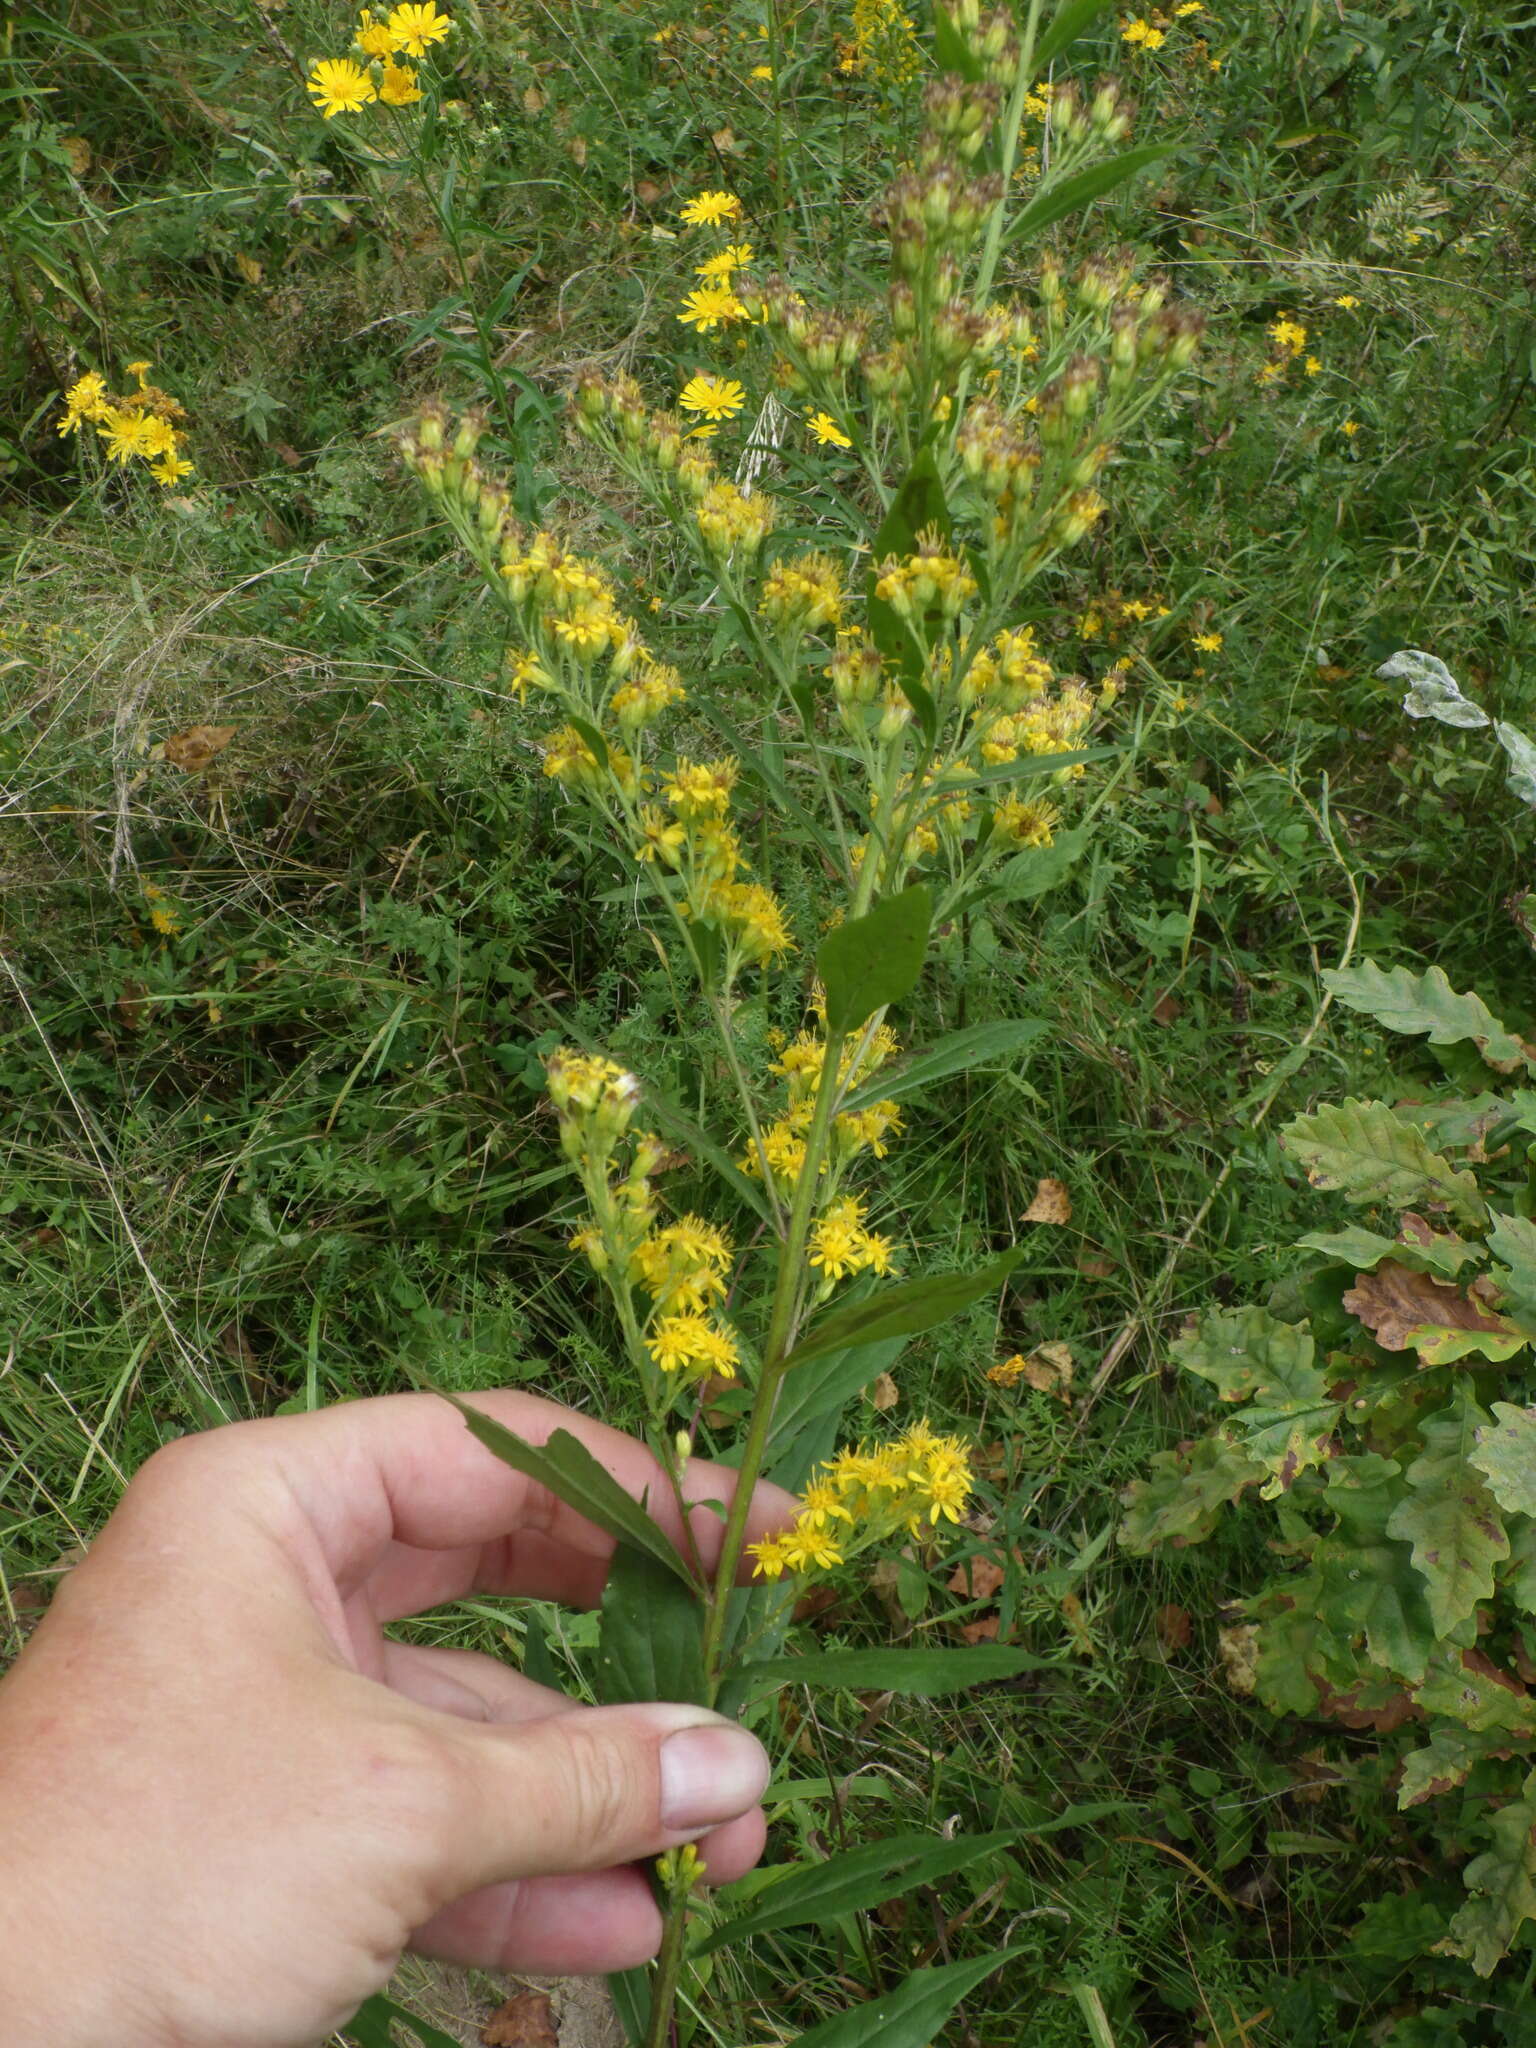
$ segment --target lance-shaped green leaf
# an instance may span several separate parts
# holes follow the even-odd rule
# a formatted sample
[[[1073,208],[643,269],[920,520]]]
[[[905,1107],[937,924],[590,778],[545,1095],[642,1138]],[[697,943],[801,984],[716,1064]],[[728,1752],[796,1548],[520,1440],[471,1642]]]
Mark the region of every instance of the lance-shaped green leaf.
[[[654,1557],[625,1543],[617,1547],[604,1588],[597,1662],[597,1693],[604,1704],[656,1701],[709,1704],[702,1652],[703,1610],[694,1592]]]
[[[901,1070],[893,1074],[881,1072],[846,1097],[839,1107],[847,1113],[879,1100],[904,1100],[962,1071],[1005,1063],[1050,1028],[1045,1019],[1016,1019],[983,1023],[962,1029],[913,1054]]]
[[[1414,1568],[1408,1544],[1388,1536],[1387,1525],[1403,1491],[1398,1462],[1370,1452],[1332,1460],[1324,1502],[1339,1517],[1339,1531],[1318,1544],[1312,1561],[1319,1583],[1318,1614],[1335,1638],[1345,1643],[1363,1636],[1369,1658],[1378,1668],[1414,1684],[1426,1673],[1437,1642],[1420,1576]]]
[[[1493,1424],[1480,1428],[1468,1453],[1470,1461],[1483,1476],[1496,1502],[1507,1512],[1536,1517],[1536,1407],[1521,1407],[1505,1402],[1492,1403]]]
[[[1536,1333],[1536,1221],[1516,1215],[1495,1214],[1487,1238],[1488,1247],[1498,1263],[1491,1276],[1503,1292],[1510,1313],[1527,1329]]]
[[[630,2048],[641,2048],[646,2038],[651,2014],[651,1969],[643,1965],[623,1972],[610,1973],[606,1980],[608,1990]]]
[[[722,1690],[721,1711],[731,1711],[753,1698],[791,1684],[804,1684],[819,1690],[881,1691],[926,1698],[948,1697],[982,1684],[1002,1682],[1030,1671],[1054,1668],[1051,1660],[1002,1644],[984,1644],[963,1648],[903,1649],[878,1648],[781,1656],[750,1662],[730,1674]]]
[[[1503,1074],[1528,1069],[1532,1064],[1522,1043],[1491,1013],[1478,994],[1454,992],[1444,971],[1436,965],[1420,976],[1403,967],[1384,970],[1370,960],[1358,966],[1324,971],[1322,981],[1343,1004],[1402,1034],[1426,1034],[1431,1045],[1447,1045],[1470,1039],[1487,1064]]]
[[[995,1291],[1022,1257],[1023,1248],[1017,1248],[978,1270],[911,1281],[883,1290],[820,1318],[784,1361],[786,1370],[838,1351],[922,1333]]]
[[[791,1926],[822,1923],[844,1913],[873,1908],[914,1887],[957,1872],[1020,1840],[1026,1831],[1014,1829],[977,1836],[946,1839],[918,1833],[901,1834],[800,1867],[773,1884],[763,1896],[764,1903],[716,1928],[692,1950],[697,1956],[745,1938]]]
[[[1233,1503],[1245,1488],[1263,1481],[1265,1469],[1242,1447],[1213,1434],[1187,1449],[1155,1453],[1149,1461],[1149,1477],[1131,1483],[1120,1496],[1125,1512],[1117,1534],[1122,1548],[1141,1555],[1165,1543],[1181,1548],[1205,1540],[1217,1525],[1223,1508]]]
[[[1488,1214],[1474,1176],[1432,1151],[1419,1129],[1384,1104],[1352,1098],[1293,1120],[1282,1133],[1282,1143],[1316,1187],[1339,1190],[1358,1203],[1382,1202],[1397,1209],[1421,1203],[1448,1208],[1470,1223],[1481,1224]]]
[[[644,1552],[690,1586],[694,1583],[682,1557],[641,1505],[606,1470],[579,1439],[566,1430],[556,1430],[542,1448],[529,1444],[488,1416],[440,1388],[432,1388],[459,1410],[474,1437],[505,1463],[540,1484],[617,1540]]]
[[[816,2026],[796,2038],[785,2048],[930,2048],[955,2006],[976,1986],[1026,1949],[1024,1944],[961,1962],[914,1972],[895,1989]]]
[[[1478,1975],[1489,1977],[1506,1955],[1527,1920],[1536,1919],[1536,1773],[1534,1769],[1526,1778],[1519,1797],[1486,1816],[1485,1825],[1493,1846],[1466,1866],[1463,1875],[1466,1886],[1475,1896],[1453,1916],[1450,1934],[1457,1951],[1469,1959]]]
[[[1445,1646],[1437,1650],[1414,1694],[1415,1701],[1429,1715],[1446,1717],[1476,1734],[1495,1734],[1522,1742],[1536,1738],[1536,1699],[1510,1674],[1501,1670],[1482,1651]]]
[[[1141,145],[1050,184],[1019,212],[1004,239],[1010,242],[1036,235],[1060,218],[1082,209],[1176,152],[1163,145]]]
[[[1434,1232],[1422,1218],[1404,1217],[1404,1235],[1394,1239],[1357,1225],[1348,1225],[1338,1232],[1314,1232],[1298,1240],[1298,1247],[1314,1251],[1357,1272],[1369,1271],[1390,1258],[1412,1270],[1451,1280],[1468,1261],[1481,1258],[1481,1247],[1452,1233]],[[1407,1231],[1411,1223],[1422,1227],[1417,1233]]]
[[[926,953],[932,910],[931,893],[920,883],[878,903],[869,913],[835,928],[822,943],[817,956],[817,970],[825,990],[828,1040],[832,1042],[855,1030],[877,1011],[904,998],[917,983]]]
[[[396,2025],[406,2028],[421,2048],[459,2048],[457,2041],[380,1993],[369,1999],[342,2031],[360,2048],[396,2048],[397,2040],[394,2030]]]
[[[1421,1422],[1424,1448],[1403,1474],[1408,1490],[1387,1521],[1387,1535],[1410,1544],[1413,1563],[1423,1579],[1430,1613],[1437,1635],[1450,1636],[1494,1594],[1494,1567],[1509,1556],[1509,1542],[1496,1501],[1470,1460],[1481,1414],[1464,1385],[1453,1404]]]

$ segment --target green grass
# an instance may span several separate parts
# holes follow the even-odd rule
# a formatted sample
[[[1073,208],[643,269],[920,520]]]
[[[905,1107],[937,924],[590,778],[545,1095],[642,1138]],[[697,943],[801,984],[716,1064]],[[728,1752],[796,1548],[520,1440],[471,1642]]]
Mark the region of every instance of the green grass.
[[[3,933],[0,1586],[13,1635],[155,1445],[212,1420],[403,1386],[407,1362],[462,1390],[514,1380],[633,1424],[606,1316],[563,1247],[575,1203],[540,1102],[540,1054],[571,1033],[683,1074],[702,1060],[610,859],[581,845],[498,687],[499,634],[388,453],[386,431],[428,393],[465,403],[496,373],[492,434],[519,503],[647,576],[666,553],[560,422],[564,388],[585,366],[629,367],[663,400],[701,359],[672,315],[689,270],[675,209],[700,186],[730,184],[796,281],[834,287],[875,273],[867,200],[911,145],[918,88],[839,71],[840,9],[464,7],[441,157],[460,181],[453,237],[419,193],[360,166],[344,126],[310,114],[299,70],[347,31],[310,4],[279,10],[32,12],[6,43],[3,523],[8,576],[0,625]],[[734,2042],[814,2019],[911,1964],[1021,1941],[1028,1952],[953,2023],[954,2042],[1337,2045],[1520,2042],[1520,1967],[1478,1990],[1389,1925],[1388,1896],[1458,1879],[1425,1825],[1397,1819],[1363,1742],[1337,1727],[1273,1723],[1223,1684],[1217,1633],[1261,1563],[1240,1527],[1174,1569],[1121,1557],[1110,1540],[1121,1486],[1198,1421],[1162,1372],[1168,1339],[1196,1306],[1264,1296],[1317,1206],[1286,1174],[1272,1135],[1289,1112],[1349,1092],[1413,1093],[1430,1070],[1358,1020],[1320,1012],[1319,972],[1346,955],[1442,966],[1528,1031],[1529,949],[1507,903],[1527,884],[1530,828],[1483,736],[1413,725],[1372,671],[1402,645],[1432,648],[1497,717],[1532,718],[1533,95],[1516,9],[1344,11],[1292,4],[1171,24],[1164,50],[1137,55],[1104,16],[1056,73],[1120,69],[1139,97],[1138,137],[1171,147],[1152,174],[1055,231],[1064,263],[1123,242],[1207,312],[1210,334],[1187,392],[1110,472],[1113,516],[1048,586],[1037,625],[1063,669],[1135,657],[1084,860],[1040,901],[946,934],[912,1034],[1021,1013],[1050,1024],[1016,1074],[951,1082],[916,1115],[884,1186],[913,1271],[1019,1237],[1027,1254],[1006,1297],[915,1346],[897,1370],[901,1418],[929,1411],[986,1447],[978,1548],[1003,1560],[1002,1626],[1062,1667],[956,1707],[784,1707],[796,1774],[849,1788],[841,1802],[786,1797],[774,1821],[781,1854],[895,1825],[1025,1829],[1022,1847],[823,1945],[784,1935],[721,1963],[693,2039]],[[189,408],[199,477],[183,494],[83,477],[49,417],[74,374],[143,354]],[[837,1640],[879,1641],[965,1606],[937,1583],[855,1587],[817,1625]],[[1054,1340],[1073,1349],[1074,1403],[988,1385],[992,1360]],[[1257,383],[1278,317],[1302,320],[1321,368]],[[506,1649],[508,1620],[486,1605],[419,1624],[430,1637]],[[205,773],[183,774],[159,749],[197,723],[236,729]],[[1070,1227],[1020,1223],[1040,1176],[1068,1184]],[[551,1621],[577,1687],[590,1625]],[[751,1027],[792,1019],[802,988],[788,975]],[[674,629],[679,660],[708,654],[704,618]],[[1165,1650],[1156,1615],[1185,1609],[1190,1642]],[[1125,599],[1168,612],[1117,624]]]

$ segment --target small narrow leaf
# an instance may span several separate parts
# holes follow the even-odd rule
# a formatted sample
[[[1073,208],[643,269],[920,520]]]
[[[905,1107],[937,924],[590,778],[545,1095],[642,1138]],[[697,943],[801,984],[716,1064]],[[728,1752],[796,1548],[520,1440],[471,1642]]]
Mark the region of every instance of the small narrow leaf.
[[[878,1100],[904,1100],[953,1075],[980,1066],[1001,1064],[1049,1029],[1045,1019],[1017,1019],[982,1023],[950,1034],[932,1046],[916,1052],[896,1074],[882,1072],[843,1100],[839,1108],[850,1112]]]
[[[381,1993],[369,1999],[342,2031],[356,2043],[358,2048],[397,2048],[394,2028],[397,2024],[408,2029],[421,2048],[459,2048],[459,2044],[450,2036],[404,2009]]]
[[[927,1331],[997,1289],[1024,1254],[1018,1247],[978,1271],[916,1280],[888,1288],[822,1317],[783,1362],[786,1368],[803,1365],[833,1352]]]
[[[822,943],[817,956],[817,969],[826,993],[827,1033],[831,1042],[861,1026],[873,1013],[904,998],[918,982],[926,952],[932,912],[931,893],[925,885],[919,884],[881,901],[867,914],[835,928]]]
[[[603,1704],[661,1701],[703,1705],[709,1702],[702,1655],[702,1608],[693,1591],[653,1557],[624,1543],[617,1548],[604,1589],[597,1666],[597,1693]]]
[[[796,2038],[787,2048],[929,2048],[952,2011],[967,1993],[1027,1948],[1022,1944],[958,1963],[914,1972],[894,1992],[882,1995],[813,2028]]]
[[[1524,1048],[1474,992],[1456,993],[1438,965],[1419,976],[1400,966],[1387,972],[1368,960],[1360,966],[1325,971],[1321,979],[1340,1001],[1395,1031],[1407,1034],[1425,1034],[1432,1045],[1447,1045],[1470,1039],[1486,1063],[1503,1074],[1526,1069],[1532,1064]]]
[[[691,1587],[693,1581],[684,1560],[649,1515],[573,1434],[557,1429],[542,1448],[530,1445],[485,1414],[437,1386],[431,1389],[459,1410],[472,1434],[502,1461],[546,1488],[618,1541],[640,1549]]]
[[[898,1835],[800,1867],[768,1888],[761,1905],[713,1930],[692,1952],[700,1956],[740,1940],[785,1927],[821,1923],[839,1914],[871,1909],[915,1886],[956,1872],[1019,1840],[1026,1831],[1014,1829],[973,1837],[944,1838],[915,1833]]]
[[[877,1690],[927,1698],[946,1697],[980,1684],[1000,1682],[1028,1671],[1052,1668],[1051,1661],[1008,1646],[983,1644],[966,1648],[920,1649],[880,1649],[820,1652],[771,1658],[749,1663],[732,1674],[726,1689],[735,1705],[789,1684],[806,1684],[818,1689]]]
[[[1089,28],[1099,15],[1106,12],[1111,0],[1066,0],[1066,4],[1059,7],[1038,39],[1032,55],[1027,60],[1032,77],[1042,76],[1056,57]]]

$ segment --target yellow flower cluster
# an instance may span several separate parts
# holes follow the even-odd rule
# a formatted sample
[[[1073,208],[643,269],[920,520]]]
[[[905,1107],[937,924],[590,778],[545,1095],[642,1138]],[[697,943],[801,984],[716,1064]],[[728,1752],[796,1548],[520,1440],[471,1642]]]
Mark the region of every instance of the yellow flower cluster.
[[[889,1240],[864,1228],[864,1206],[851,1194],[832,1201],[814,1224],[811,1232],[809,1262],[828,1285],[868,1270],[883,1276],[891,1272],[891,1249]]]
[[[774,1187],[786,1193],[796,1181],[807,1159],[806,1134],[811,1124],[826,1048],[824,1040],[813,1033],[802,1031],[770,1069],[786,1083],[787,1111],[761,1132],[761,1152],[755,1143],[737,1161],[747,1174],[761,1175],[765,1162]],[[840,1171],[864,1150],[882,1159],[889,1150],[888,1140],[902,1128],[901,1112],[895,1101],[883,1100],[855,1110],[837,1112],[832,1121],[832,1161],[822,1160],[821,1172]],[[900,1047],[889,1028],[881,1024],[861,1052],[857,1043],[845,1046],[839,1065],[838,1086],[845,1094],[869,1079]],[[887,1270],[889,1249],[884,1240],[870,1240],[878,1249],[856,1269]]]
[[[158,484],[168,488],[193,473],[194,465],[178,452],[188,436],[176,423],[187,418],[186,410],[168,393],[147,381],[150,362],[142,360],[127,365],[128,373],[137,379],[137,389],[124,395],[112,394],[99,372],[86,372],[67,390],[57,432],[66,437],[92,425],[104,443],[109,462],[124,466],[136,459],[144,461]]]
[[[948,551],[941,535],[931,528],[917,534],[917,552],[900,560],[892,556],[880,564],[875,594],[904,619],[919,619],[936,609],[947,619],[955,619],[979,587],[963,561]]]
[[[854,0],[852,21],[854,48],[840,66],[845,72],[866,74],[890,86],[903,86],[917,75],[922,62],[915,36],[915,24],[897,0]]]
[[[957,1438],[936,1434],[923,1420],[888,1445],[845,1450],[813,1476],[803,1495],[801,1510],[789,1531],[748,1546],[758,1576],[765,1580],[829,1569],[899,1533],[917,1535],[945,1520],[958,1524],[973,1485],[967,1447]]]
[[[366,7],[360,13],[352,42],[364,61],[347,58],[316,60],[306,81],[306,88],[324,119],[355,113],[372,103],[401,108],[423,100],[418,71],[400,57],[424,58],[432,46],[444,41],[454,26],[450,17],[439,12],[433,0],[404,0],[380,20]]]
[[[789,561],[777,560],[763,583],[759,606],[760,616],[786,639],[840,624],[845,596],[841,564],[829,554],[810,551]]]
[[[711,554],[722,560],[736,554],[749,559],[755,555],[776,522],[776,507],[769,497],[748,487],[743,489],[732,481],[721,479],[711,484],[697,510],[697,523],[702,537]]]

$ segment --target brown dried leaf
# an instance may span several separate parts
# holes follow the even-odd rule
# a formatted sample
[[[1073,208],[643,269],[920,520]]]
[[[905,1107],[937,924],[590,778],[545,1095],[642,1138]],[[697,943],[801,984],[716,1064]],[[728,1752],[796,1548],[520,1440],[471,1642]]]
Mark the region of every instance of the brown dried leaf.
[[[663,197],[662,189],[653,179],[641,178],[635,182],[634,195],[637,203],[647,208],[653,208]]]
[[[578,135],[570,138],[566,145],[568,153],[578,168],[585,167],[588,155],[588,145],[584,137]]]
[[[989,1599],[999,1590],[1006,1576],[1005,1564],[998,1557],[979,1554],[963,1561],[956,1569],[947,1583],[949,1591],[967,1599]]]
[[[869,1396],[872,1405],[879,1412],[887,1412],[896,1406],[900,1398],[898,1387],[892,1375],[887,1372],[881,1372],[876,1378],[872,1385]]]
[[[1342,1296],[1343,1306],[1370,1329],[1384,1348],[1393,1352],[1414,1348],[1414,1335],[1450,1329],[1469,1330],[1513,1338],[1519,1334],[1505,1318],[1488,1314],[1456,1286],[1389,1261],[1372,1273],[1356,1275],[1356,1285]]]
[[[481,2039],[486,2048],[559,2048],[559,2034],[555,2021],[553,2003],[549,1995],[541,1991],[527,1990],[513,1995],[488,2018],[481,2030]]]
[[[246,283],[253,286],[260,283],[264,274],[262,264],[244,251],[236,251],[234,258],[235,266],[241,277]]]
[[[232,726],[215,726],[199,724],[168,738],[163,745],[163,757],[172,765],[189,774],[202,772],[216,755],[234,738],[237,729]]]
[[[1179,999],[1169,990],[1165,990],[1158,997],[1152,1006],[1151,1015],[1156,1022],[1165,1027],[1170,1026],[1179,1019],[1183,1012],[1183,1006]]]
[[[123,982],[115,1007],[121,1022],[129,1030],[141,1030],[147,1020],[147,985],[130,977]]]
[[[1070,1405],[1071,1397],[1069,1389],[1074,1375],[1075,1363],[1070,1347],[1060,1340],[1042,1345],[1024,1360],[1021,1376],[1033,1390],[1053,1395]]]
[[[711,140],[716,150],[723,156],[741,156],[746,153],[747,145],[737,140],[731,128],[727,126],[713,133]]]
[[[77,178],[82,178],[90,168],[93,158],[89,143],[81,136],[69,136],[61,139],[60,146],[68,159],[72,174]]]
[[[965,1642],[973,1646],[979,1643],[996,1641],[1000,1626],[1000,1617],[994,1613],[963,1624],[959,1630]]]
[[[535,85],[531,84],[524,89],[522,96],[523,109],[529,117],[535,117],[542,112],[547,102],[547,95]]]
[[[1218,1630],[1217,1643],[1223,1677],[1230,1691],[1244,1697],[1251,1696],[1255,1692],[1258,1651],[1258,1628],[1252,1624],[1240,1624]]]
[[[1043,1177],[1038,1180],[1035,1194],[1020,1220],[1033,1223],[1064,1224],[1071,1220],[1072,1205],[1069,1191],[1065,1183],[1058,1179]]]
[[[1106,1279],[1112,1276],[1115,1271],[1114,1263],[1100,1253],[1084,1252],[1079,1254],[1075,1261],[1076,1269],[1085,1276],[1093,1278]]]
[[[1188,1646],[1192,1638],[1192,1619],[1187,1609],[1175,1604],[1159,1606],[1154,1617],[1154,1624],[1159,1644],[1166,1654]]]

